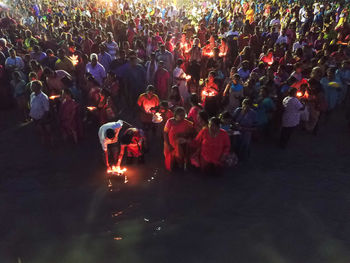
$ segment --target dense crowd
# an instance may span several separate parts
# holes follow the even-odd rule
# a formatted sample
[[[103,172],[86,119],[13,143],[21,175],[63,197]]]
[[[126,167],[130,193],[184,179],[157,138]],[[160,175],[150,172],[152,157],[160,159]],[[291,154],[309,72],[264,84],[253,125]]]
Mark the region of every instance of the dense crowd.
[[[31,1],[17,0],[2,6],[0,25],[0,107],[16,107],[20,118],[24,121],[32,120],[37,128],[44,143],[52,143],[55,126],[59,128],[63,140],[71,139],[78,144],[87,122],[100,123],[99,137],[106,156],[107,165],[117,159],[122,145],[126,147],[127,157],[142,160],[144,152],[150,147],[149,134],[158,132],[164,140],[165,165],[168,170],[185,169],[192,166],[207,170],[234,165],[237,160],[243,161],[249,158],[252,137],[264,139],[275,130],[280,129],[279,147],[286,148],[295,127],[301,126],[307,132],[316,135],[321,120],[334,114],[334,110],[348,102],[348,86],[350,82],[350,34],[349,15],[346,2],[260,1],[191,1],[187,2],[141,1]],[[140,127],[135,127],[121,120],[126,112],[133,114]],[[115,157],[108,157],[110,148]]]

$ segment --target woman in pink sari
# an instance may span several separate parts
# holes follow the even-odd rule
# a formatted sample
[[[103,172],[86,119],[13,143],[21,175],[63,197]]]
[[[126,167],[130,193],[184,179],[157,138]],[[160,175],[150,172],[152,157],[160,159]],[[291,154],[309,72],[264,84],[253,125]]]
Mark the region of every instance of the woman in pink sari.
[[[187,139],[193,137],[194,133],[193,123],[185,119],[185,112],[184,108],[180,107],[174,111],[174,117],[169,119],[166,124],[164,128],[164,145],[165,165],[167,170],[172,171],[176,167],[186,169],[186,166],[189,162],[189,152]]]

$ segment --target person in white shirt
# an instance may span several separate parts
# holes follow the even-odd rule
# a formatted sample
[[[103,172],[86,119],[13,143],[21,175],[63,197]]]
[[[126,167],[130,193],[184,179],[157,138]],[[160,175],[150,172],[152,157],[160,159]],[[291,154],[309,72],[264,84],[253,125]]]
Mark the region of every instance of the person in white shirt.
[[[101,86],[102,86],[103,82],[106,77],[106,75],[105,68],[98,62],[98,58],[97,54],[93,53],[90,56],[91,62],[89,62],[86,66],[86,73],[90,73]]]
[[[116,122],[110,122],[103,125],[99,128],[98,134],[100,142],[102,149],[104,152],[105,162],[107,167],[109,168],[111,163],[112,164],[116,164],[117,161],[120,153],[121,152],[119,140],[119,134],[123,126],[127,126],[131,127],[131,125],[125,121],[119,120]],[[109,158],[109,155],[113,155],[112,159]]]
[[[52,145],[53,141],[53,137],[51,135],[50,121],[49,114],[50,107],[49,100],[48,96],[42,92],[42,87],[43,87],[41,82],[37,80],[31,82],[31,88],[33,92],[30,96],[30,109],[29,116],[33,119],[34,123],[38,128],[41,135],[42,142],[50,141]]]
[[[12,48],[9,52],[9,56],[10,55],[6,60],[5,63],[5,67],[6,69],[12,71],[10,72],[19,71],[23,70],[24,66],[24,63],[21,57],[17,56],[16,55],[16,51],[13,49]]]
[[[293,131],[299,125],[301,112],[304,110],[305,106],[296,98],[297,90],[296,88],[291,88],[288,93],[288,96],[283,99],[283,103],[284,111],[282,117],[282,126],[280,138],[280,147],[284,149],[285,149]]]

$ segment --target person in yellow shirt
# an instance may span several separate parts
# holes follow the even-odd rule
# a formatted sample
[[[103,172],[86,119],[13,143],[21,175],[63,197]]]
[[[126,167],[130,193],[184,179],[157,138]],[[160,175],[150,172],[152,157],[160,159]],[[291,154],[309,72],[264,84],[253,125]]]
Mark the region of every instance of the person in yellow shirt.
[[[71,76],[74,72],[74,66],[72,61],[67,57],[64,49],[59,49],[58,52],[58,58],[60,58],[56,61],[55,66],[56,70],[63,70],[71,74]]]

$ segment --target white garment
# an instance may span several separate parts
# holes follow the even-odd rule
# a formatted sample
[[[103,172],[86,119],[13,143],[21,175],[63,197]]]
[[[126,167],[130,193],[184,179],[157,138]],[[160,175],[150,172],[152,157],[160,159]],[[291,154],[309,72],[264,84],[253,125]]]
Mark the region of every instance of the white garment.
[[[30,111],[29,116],[35,120],[39,120],[43,117],[45,113],[49,111],[49,100],[47,95],[42,92],[41,92],[37,95],[33,92],[30,97]]]
[[[88,63],[86,66],[86,72],[92,74],[92,75],[99,84],[102,85],[103,83],[103,81],[106,76],[105,68],[98,62],[94,68],[91,63]]]
[[[188,99],[190,95],[187,89],[186,80],[178,80],[175,78],[184,78],[185,74],[185,73],[182,68],[178,67],[176,67],[173,72],[174,85],[177,85],[179,89],[180,95],[184,100],[186,102]]]
[[[116,121],[118,122],[110,122],[105,124],[101,126],[98,132],[99,139],[102,147],[103,151],[106,151],[107,149],[108,144],[112,144],[117,142],[119,133],[123,125],[123,121],[121,120]],[[115,132],[115,136],[112,140],[108,138],[106,138],[106,131],[109,129],[113,129]]]
[[[300,121],[301,110],[304,106],[303,105],[297,98],[288,96],[283,100],[283,105],[285,109],[283,113],[282,120],[282,127],[294,127],[298,125]]]

